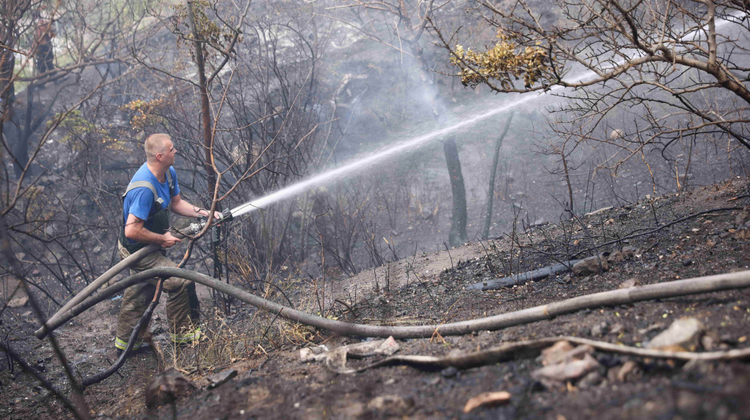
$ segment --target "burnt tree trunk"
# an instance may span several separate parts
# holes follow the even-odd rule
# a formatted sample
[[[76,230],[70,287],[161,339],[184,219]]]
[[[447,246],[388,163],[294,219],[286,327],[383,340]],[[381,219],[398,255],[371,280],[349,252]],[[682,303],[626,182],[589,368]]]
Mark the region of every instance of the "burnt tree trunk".
[[[457,147],[455,141],[455,137],[451,137],[443,143],[444,152],[445,156],[451,184],[453,206],[452,211],[451,229],[449,235],[449,242],[452,247],[459,246],[467,240],[466,226],[467,224],[467,211],[465,187]]]
[[[493,161],[489,181],[489,187],[486,210],[484,224],[482,232],[482,237],[486,239],[489,237],[489,232],[492,216],[496,173],[499,160],[499,152],[505,137],[507,134],[515,112],[511,112],[511,113],[507,120],[503,131],[496,141],[494,150]]]
[[[213,140],[207,77],[205,68],[204,55],[202,44],[203,40],[198,28],[193,10],[193,1],[190,0],[186,2],[190,28],[193,37],[195,60],[199,81],[199,87],[201,103],[201,123],[203,131],[203,138],[205,158],[204,164],[206,169],[209,195],[212,201],[215,197],[216,177],[213,166]]]

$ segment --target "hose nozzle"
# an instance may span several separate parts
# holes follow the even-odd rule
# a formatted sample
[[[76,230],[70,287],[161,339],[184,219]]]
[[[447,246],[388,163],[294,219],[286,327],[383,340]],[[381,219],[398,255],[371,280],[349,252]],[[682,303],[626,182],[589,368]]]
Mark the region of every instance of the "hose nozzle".
[[[194,235],[199,233],[207,223],[207,218],[201,217],[197,223],[191,223],[184,231],[190,235]],[[230,209],[226,209],[220,213],[221,218],[214,222],[213,226],[216,227],[226,222],[233,220],[233,215]]]

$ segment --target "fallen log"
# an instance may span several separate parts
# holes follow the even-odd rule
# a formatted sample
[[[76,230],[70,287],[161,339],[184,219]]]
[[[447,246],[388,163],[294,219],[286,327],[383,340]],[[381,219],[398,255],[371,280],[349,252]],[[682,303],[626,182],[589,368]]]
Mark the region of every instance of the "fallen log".
[[[497,289],[523,284],[530,281],[536,281],[558,273],[570,271],[574,265],[583,260],[577,259],[531,271],[518,274],[502,278],[495,279],[474,284],[467,287],[470,289],[482,291]]]
[[[473,352],[468,352],[442,357],[411,355],[404,355],[392,356],[366,366],[350,369],[345,369],[333,366],[327,360],[326,367],[334,372],[348,374],[361,372],[374,368],[398,365],[407,365],[421,370],[432,371],[440,370],[450,367],[458,369],[466,369],[508,361],[523,357],[527,358],[538,356],[542,349],[561,341],[582,345],[588,345],[598,350],[614,353],[658,359],[673,359],[687,361],[715,361],[738,360],[750,358],[750,348],[723,351],[705,352],[680,352],[646,349],[615,344],[576,337],[564,336],[560,337],[551,337],[534,340],[506,343],[484,350]]]

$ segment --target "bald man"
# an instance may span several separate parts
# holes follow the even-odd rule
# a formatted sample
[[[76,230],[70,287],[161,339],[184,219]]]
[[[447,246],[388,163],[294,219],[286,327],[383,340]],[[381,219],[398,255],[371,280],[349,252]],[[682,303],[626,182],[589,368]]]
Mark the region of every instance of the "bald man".
[[[169,232],[169,211],[188,217],[208,217],[208,211],[194,206],[181,198],[176,171],[172,166],[175,160],[176,150],[168,134],[153,134],[146,139],[144,146],[147,160],[134,175],[124,196],[123,209],[123,226],[118,244],[121,258],[125,258],[149,244],[159,244],[162,248],[161,252],[154,252],[134,264],[131,269],[137,272],[160,266],[176,267],[175,263],[166,257],[166,249],[181,241]],[[198,325],[198,301],[195,292],[195,284],[187,280],[173,277],[164,281],[162,289],[168,293],[167,313],[171,337],[174,343],[188,343],[201,337]],[[133,286],[125,290],[119,315],[115,344],[119,353],[124,350],[135,326],[146,310],[155,292],[156,278]],[[134,346],[135,351],[142,345],[143,331]]]

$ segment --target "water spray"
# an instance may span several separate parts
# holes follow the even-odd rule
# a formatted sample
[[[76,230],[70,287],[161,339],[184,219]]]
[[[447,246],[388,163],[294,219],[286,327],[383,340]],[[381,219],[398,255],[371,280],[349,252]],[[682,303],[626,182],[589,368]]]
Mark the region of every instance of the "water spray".
[[[475,124],[490,117],[512,110],[526,103],[539,99],[566,87],[559,85],[555,85],[536,95],[531,95],[530,92],[516,100],[510,102],[462,121],[411,139],[395,146],[376,152],[371,155],[351,162],[342,166],[289,186],[265,196],[240,205],[222,214],[223,218],[218,223],[224,222],[267,206],[281,200],[298,194],[316,185],[336,180],[344,175],[364,169],[384,159],[420,146],[450,133]],[[717,30],[727,24],[732,23],[748,15],[744,12],[739,12],[729,15],[728,19],[719,19],[715,25]],[[567,80],[565,84],[574,84],[583,82],[598,75],[593,71],[589,70]],[[681,41],[697,39],[703,37],[704,33],[697,29],[681,37]],[[627,58],[621,57],[612,63],[613,68],[623,65]]]

